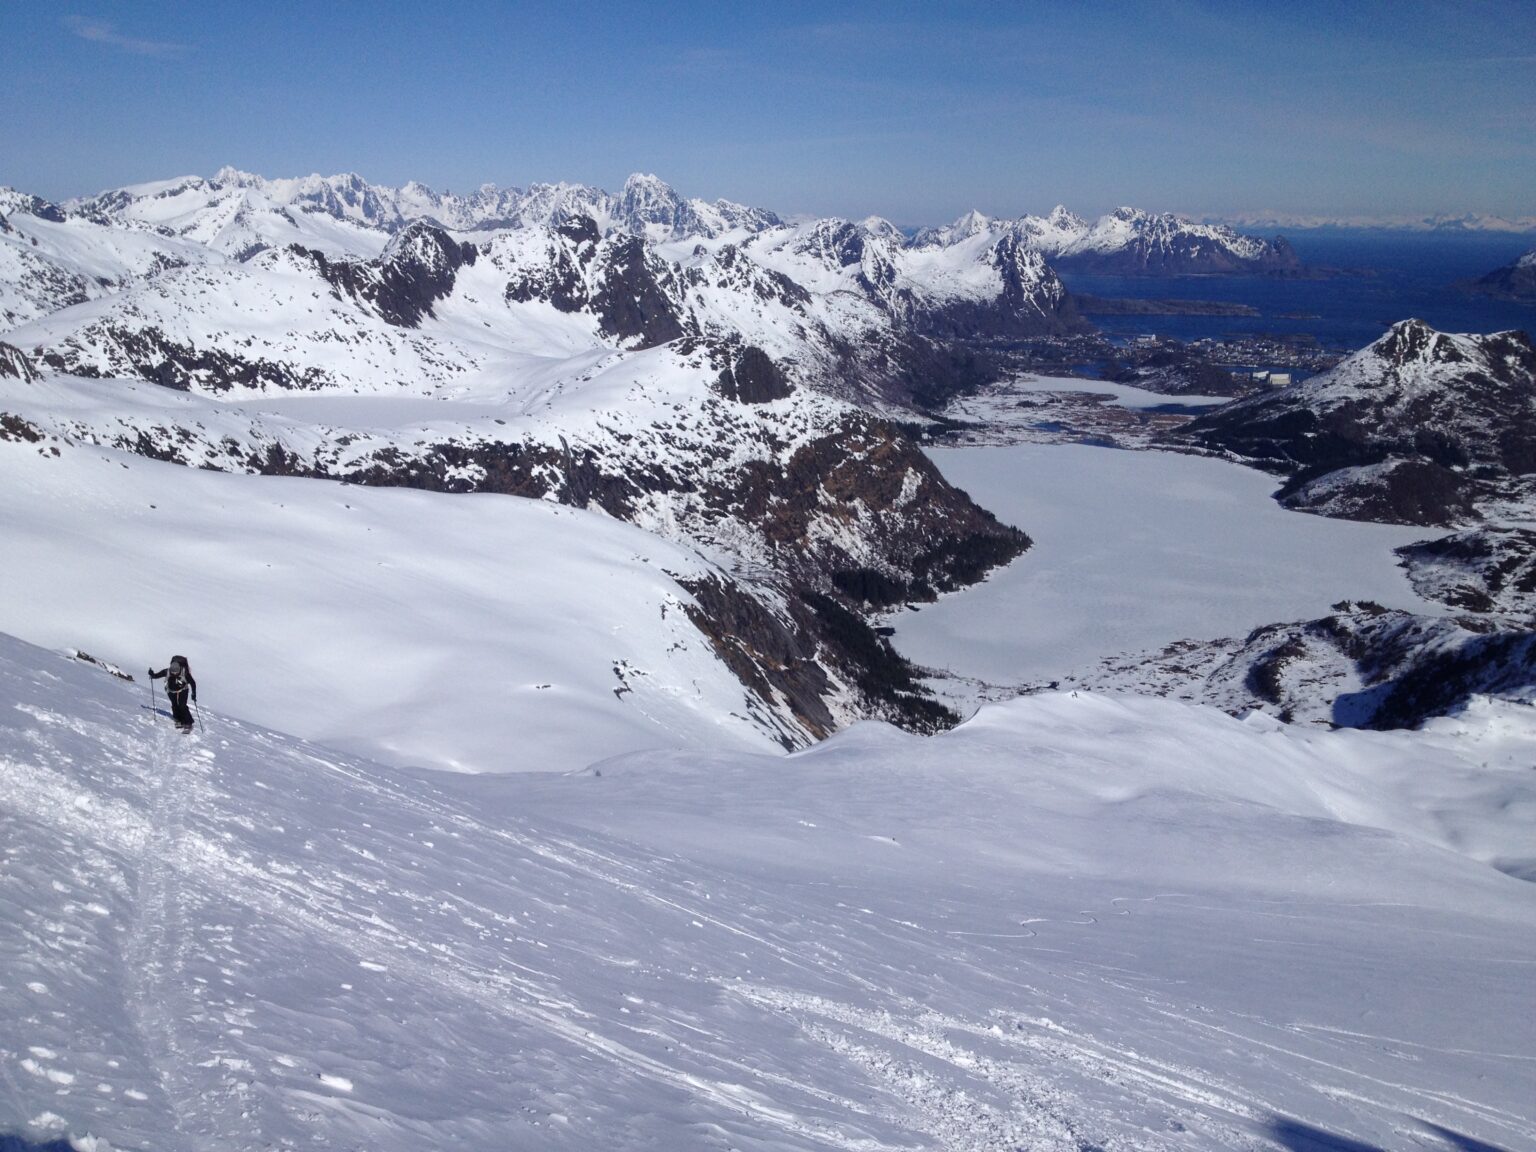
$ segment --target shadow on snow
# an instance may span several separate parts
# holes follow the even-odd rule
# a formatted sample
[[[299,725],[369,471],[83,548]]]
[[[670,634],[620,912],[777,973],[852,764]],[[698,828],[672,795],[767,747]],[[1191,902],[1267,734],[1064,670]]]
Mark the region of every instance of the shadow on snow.
[[[1379,1146],[1328,1132],[1297,1120],[1276,1116],[1268,1125],[1268,1135],[1291,1152],[1388,1152]],[[1423,1120],[1415,1119],[1415,1123],[1428,1133],[1437,1136],[1456,1152],[1506,1152],[1499,1147]]]

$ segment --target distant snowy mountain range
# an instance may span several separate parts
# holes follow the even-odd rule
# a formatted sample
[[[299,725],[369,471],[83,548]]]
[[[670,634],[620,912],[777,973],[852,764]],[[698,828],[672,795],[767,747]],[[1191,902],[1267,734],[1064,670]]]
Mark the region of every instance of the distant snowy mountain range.
[[[1340,215],[1252,212],[1204,218],[1208,223],[1223,224],[1238,228],[1304,230],[1321,228],[1442,233],[1536,233],[1536,215],[1509,217],[1477,213],[1429,215],[1425,216],[1376,214]]]

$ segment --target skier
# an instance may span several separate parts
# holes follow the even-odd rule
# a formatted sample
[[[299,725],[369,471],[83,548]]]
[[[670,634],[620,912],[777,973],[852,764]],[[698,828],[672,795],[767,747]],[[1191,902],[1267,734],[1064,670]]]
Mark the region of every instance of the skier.
[[[190,672],[186,658],[182,656],[173,656],[167,668],[160,671],[149,669],[148,674],[151,679],[166,678],[166,694],[171,702],[173,717],[180,731],[187,733],[193,730],[194,719],[187,703],[189,690],[191,699],[195,703],[197,699],[197,684]]]

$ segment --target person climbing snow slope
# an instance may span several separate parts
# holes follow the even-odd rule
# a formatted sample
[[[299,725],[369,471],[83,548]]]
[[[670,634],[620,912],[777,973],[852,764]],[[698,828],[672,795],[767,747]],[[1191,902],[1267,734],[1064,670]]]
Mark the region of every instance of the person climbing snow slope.
[[[157,671],[151,669],[147,672],[151,679],[166,678],[166,694],[171,702],[173,720],[182,732],[193,731],[194,717],[188,706],[188,693],[194,703],[197,698],[197,684],[190,672],[186,658],[182,656],[173,656],[167,668]]]

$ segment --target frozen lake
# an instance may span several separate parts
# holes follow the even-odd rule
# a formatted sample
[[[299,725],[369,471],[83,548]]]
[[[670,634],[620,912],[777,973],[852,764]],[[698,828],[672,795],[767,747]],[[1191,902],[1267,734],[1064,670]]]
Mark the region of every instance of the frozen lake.
[[[1318,617],[1341,599],[1370,599],[1392,607],[1435,613],[1441,610],[1415,595],[1392,550],[1437,533],[1433,530],[1349,522],[1285,511],[1271,499],[1276,478],[1223,461],[1157,452],[1117,451],[1088,445],[1024,445],[933,450],[929,453],[946,477],[1004,520],[1024,529],[1036,541],[1030,551],[985,583],[891,618],[897,650],[922,665],[1000,685],[1053,680],[1111,655],[1163,645],[1177,639],[1241,635],[1265,623]]]

